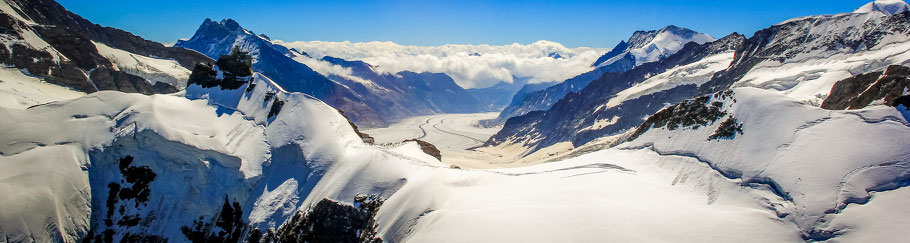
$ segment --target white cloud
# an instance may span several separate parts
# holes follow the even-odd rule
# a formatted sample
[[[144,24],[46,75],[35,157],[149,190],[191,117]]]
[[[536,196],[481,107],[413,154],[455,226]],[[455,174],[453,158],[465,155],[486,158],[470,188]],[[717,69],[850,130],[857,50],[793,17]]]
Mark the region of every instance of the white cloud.
[[[388,90],[377,85],[373,82],[353,75],[353,71],[349,68],[313,58],[300,55],[293,58],[296,61],[304,64],[324,76],[329,77],[332,75],[336,75],[361,84],[368,88],[383,92]]]
[[[600,48],[567,48],[557,42],[541,41],[526,45],[516,44],[499,46],[483,45],[404,46],[393,42],[369,42],[357,43],[347,42],[303,41],[287,42],[276,40],[275,43],[302,50],[315,57],[331,56],[351,60],[361,60],[375,66],[377,71],[392,73],[406,70],[416,72],[437,72],[449,74],[459,85],[466,88],[486,87],[501,81],[511,82],[513,75],[519,77],[533,77],[530,82],[562,81],[592,69],[591,64],[608,50]],[[549,54],[555,52],[564,57],[560,59],[548,58]],[[470,56],[477,52],[481,56]]]

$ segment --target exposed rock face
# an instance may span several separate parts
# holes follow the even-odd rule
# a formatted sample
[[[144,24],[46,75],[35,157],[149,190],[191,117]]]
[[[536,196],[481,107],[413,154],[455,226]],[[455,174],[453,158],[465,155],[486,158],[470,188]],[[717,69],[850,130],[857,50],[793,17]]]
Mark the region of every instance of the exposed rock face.
[[[96,25],[65,9],[54,1],[48,0],[7,0],[13,11],[0,13],[0,35],[12,42],[11,49],[0,50],[0,62],[13,66],[49,82],[88,93],[103,90],[117,90],[125,92],[136,92],[145,94],[174,92],[177,88],[165,83],[152,86],[152,82],[143,78],[117,69],[114,64],[99,52],[93,42],[102,43],[108,46],[136,54],[171,59],[175,60],[183,66],[189,68],[198,63],[212,60],[199,53],[181,48],[166,47],[159,43],[146,40],[122,30]],[[35,22],[30,24],[22,21]],[[90,76],[88,71],[94,71]]]
[[[354,124],[346,114],[341,110],[337,110],[348,122],[351,127],[352,127],[354,131],[361,139],[364,143],[370,144],[374,144],[375,140],[375,139],[368,134],[364,133],[361,132],[356,124]]]
[[[223,90],[234,90],[239,88],[244,84],[251,83],[253,71],[251,70],[252,59],[248,52],[243,51],[238,48],[234,48],[230,54],[226,55],[221,55],[214,66],[210,63],[201,63],[197,64],[189,78],[188,84],[198,84],[204,88],[219,87]],[[276,109],[280,110],[280,106]]]
[[[409,139],[411,140],[407,140],[403,141],[406,142],[413,141],[417,143],[423,152],[434,157],[435,158],[441,161],[441,153],[436,146],[428,142],[417,139]]]
[[[105,205],[106,209],[102,226],[104,230],[95,235],[91,230],[83,241],[87,242],[112,242],[116,234],[124,241],[164,242],[168,240],[164,237],[134,232],[122,232],[131,229],[150,227],[149,221],[144,219],[150,215],[141,215],[137,213],[133,213],[146,206],[151,193],[149,185],[158,175],[147,166],[132,166],[135,157],[127,155],[119,160],[119,171],[122,177],[120,182],[111,182],[107,184],[108,194]],[[120,229],[127,229],[118,232],[115,228]]]
[[[45,50],[40,50],[23,41],[19,41],[12,44],[8,50],[5,46],[0,47],[0,60],[2,63],[14,66],[32,75],[45,78],[48,82],[70,87],[74,89],[86,92],[93,92],[97,90],[92,83],[88,81],[87,75],[73,61],[67,61],[55,62],[55,55]],[[23,34],[27,32],[34,32],[33,28],[10,15],[5,13],[0,13],[0,27],[3,31],[1,35],[9,39],[18,40],[24,40]]]
[[[682,128],[695,129],[704,126],[712,124],[728,114],[723,109],[723,102],[717,101],[732,98],[732,91],[727,91],[708,96],[703,96],[692,99],[667,107],[651,116],[634,131],[628,140],[633,140],[650,129],[655,128],[666,128],[671,131]],[[709,139],[713,139],[733,136],[725,130],[736,130],[736,125],[735,120],[729,120],[733,124],[726,124],[729,128],[720,129],[717,136]]]
[[[327,199],[323,199],[304,212],[299,212],[290,220],[280,227],[275,238],[265,238],[259,242],[356,242],[379,243],[383,240],[376,235],[376,223],[374,217],[384,200],[374,195],[355,197],[355,205],[346,205]]]
[[[183,67],[192,68],[196,63],[210,61],[211,59],[197,52],[187,50],[183,48],[168,47],[156,42],[146,40],[140,37],[119,29],[97,25],[67,10],[53,0],[7,0],[18,5],[21,12],[33,21],[44,26],[39,32],[43,38],[54,29],[61,29],[85,39],[103,43],[119,49],[145,56],[153,56],[177,60]]]
[[[907,94],[907,90],[910,90],[910,67],[895,65],[887,66],[884,71],[878,71],[862,74],[837,82],[833,87],[831,91],[822,104],[821,108],[834,110],[855,109],[861,109],[879,100],[884,100],[883,104],[895,106],[898,102],[898,98]]]
[[[194,221],[193,227],[182,226],[181,230],[188,240],[195,243],[214,242],[240,242],[244,233],[250,227],[243,221],[243,211],[239,202],[232,202],[225,196],[224,204],[217,218],[213,219],[212,222],[205,222],[204,218]]]

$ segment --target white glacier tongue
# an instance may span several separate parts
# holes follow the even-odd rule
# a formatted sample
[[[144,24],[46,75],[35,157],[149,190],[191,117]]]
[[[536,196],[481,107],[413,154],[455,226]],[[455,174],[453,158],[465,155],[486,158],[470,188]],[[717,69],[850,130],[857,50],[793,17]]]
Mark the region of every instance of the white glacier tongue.
[[[868,13],[876,11],[891,15],[897,14],[906,11],[910,10],[910,6],[902,0],[876,0],[865,5],[852,12],[855,13]]]

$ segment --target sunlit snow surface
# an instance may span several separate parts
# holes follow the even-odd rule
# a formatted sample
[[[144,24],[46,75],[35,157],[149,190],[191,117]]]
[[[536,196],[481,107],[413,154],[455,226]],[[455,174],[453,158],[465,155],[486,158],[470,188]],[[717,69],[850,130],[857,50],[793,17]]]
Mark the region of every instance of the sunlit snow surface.
[[[326,197],[349,204],[356,194],[376,194],[387,199],[377,214],[378,233],[389,242],[801,242],[804,236],[820,231],[833,232],[836,241],[892,241],[904,239],[910,194],[904,186],[910,174],[910,130],[904,109],[875,105],[860,110],[832,111],[819,109],[814,102],[837,80],[855,73],[910,59],[905,39],[896,38],[873,50],[849,54],[828,53],[824,58],[797,56],[785,62],[763,62],[745,76],[729,99],[718,99],[727,113],[742,124],[743,133],[727,139],[708,140],[721,122],[673,131],[655,127],[634,140],[614,147],[545,163],[517,160],[523,147],[474,148],[498,129],[474,127],[474,121],[491,118],[496,114],[448,114],[408,119],[390,128],[366,130],[383,145],[364,145],[337,110],[305,94],[285,92],[263,75],[254,75],[256,87],[230,90],[192,86],[180,94],[149,96],[108,91],[87,95],[51,85],[10,68],[0,70],[0,164],[0,231],[7,241],[76,241],[87,233],[107,197],[106,185],[118,171],[116,160],[127,154],[159,174],[149,186],[152,197],[137,214],[157,213],[144,233],[167,236],[173,242],[185,241],[179,229],[201,217],[217,216],[225,197],[244,206],[244,220],[261,229],[277,227],[298,211]],[[621,93],[617,101],[689,83],[701,83],[732,57],[726,52],[696,64],[678,67]],[[413,137],[428,141],[443,150],[442,162],[422,152],[416,143],[396,143]],[[285,103],[277,116],[267,116],[276,98]],[[608,126],[614,118],[599,120],[594,126]],[[556,146],[537,156],[569,149]]]
[[[304,94],[284,93],[265,76],[256,75],[257,85],[251,92],[190,87],[185,94],[149,96],[108,91],[22,110],[9,108],[0,110],[7,119],[0,123],[3,180],[0,193],[14,195],[0,200],[4,212],[0,221],[6,235],[44,235],[40,239],[74,239],[88,230],[91,197],[107,195],[91,193],[92,181],[116,168],[109,160],[129,153],[161,174],[152,185],[151,207],[216,213],[226,193],[250,210],[243,217],[257,227],[277,227],[296,211],[325,197],[349,203],[356,194],[378,194],[388,199],[378,213],[379,233],[390,242],[529,241],[533,242],[618,240],[623,241],[800,241],[803,232],[818,228],[841,230],[844,237],[863,236],[856,223],[880,228],[861,219],[877,208],[890,208],[888,200],[878,204],[875,199],[894,192],[878,192],[866,207],[845,203],[845,199],[866,197],[868,189],[899,178],[908,160],[902,152],[910,138],[905,118],[893,107],[877,106],[855,111],[825,111],[775,93],[751,88],[735,89],[735,102],[723,106],[743,124],[744,134],[731,139],[707,141],[717,124],[693,130],[666,131],[658,128],[627,144],[560,161],[519,168],[501,169],[455,169],[421,153],[414,143],[378,147],[362,144],[336,110]],[[475,144],[493,129],[473,127],[473,121],[496,114],[460,115],[454,114],[415,119],[435,126],[424,138],[450,150]],[[278,117],[266,117],[270,103],[264,97],[271,91],[286,102]],[[153,223],[157,225],[188,225],[197,215],[169,215]],[[788,195],[785,199],[768,187],[747,181],[757,177],[773,179]],[[153,232],[182,240],[176,228],[165,227]],[[412,130],[388,141],[422,135],[421,130]],[[152,147],[116,147],[144,140]],[[844,218],[824,212],[844,207]],[[831,224],[819,225],[820,218],[832,218]],[[48,222],[55,222],[52,232],[45,227]],[[739,171],[741,176],[730,176],[729,171]],[[48,172],[59,176],[47,181]]]
[[[159,82],[164,82],[179,88],[184,88],[191,71],[183,67],[175,60],[149,57],[136,54],[110,47],[102,43],[93,42],[100,55],[110,60],[117,70],[123,71],[146,79],[152,84]]]

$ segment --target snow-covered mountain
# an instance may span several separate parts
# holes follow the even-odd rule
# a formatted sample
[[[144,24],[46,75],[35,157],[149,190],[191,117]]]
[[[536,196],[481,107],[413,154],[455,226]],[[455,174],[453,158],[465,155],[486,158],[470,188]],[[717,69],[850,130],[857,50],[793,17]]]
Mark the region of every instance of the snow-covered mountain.
[[[733,58],[734,51],[741,46],[746,38],[737,34],[732,34],[719,40],[699,45],[695,43],[689,44],[678,52],[660,61],[643,64],[628,71],[616,73],[605,73],[599,78],[577,93],[570,93],[558,101],[549,110],[533,111],[521,116],[513,117],[506,121],[503,128],[486,143],[491,146],[508,145],[517,145],[529,148],[529,153],[559,143],[568,142],[576,147],[598,138],[619,133],[641,124],[642,119],[655,112],[667,104],[675,103],[695,95],[697,85],[709,81],[714,73],[724,70]],[[619,105],[608,105],[610,100],[619,94],[637,89],[647,91]],[[671,83],[652,91],[640,87],[646,85],[653,86],[657,83]]]
[[[303,92],[314,96],[343,111],[355,122],[363,126],[382,126],[393,120],[411,116],[441,113],[462,113],[486,111],[492,109],[486,102],[477,99],[455,83],[451,78],[444,74],[423,72],[419,73],[404,71],[392,74],[375,71],[373,66],[361,61],[351,61],[328,56],[318,59],[311,57],[303,51],[289,49],[240,26],[236,21],[228,19],[217,22],[206,19],[190,40],[176,42],[175,46],[196,50],[213,58],[228,53],[235,45],[253,55],[253,69],[272,78],[281,86],[292,92]]]
[[[586,72],[540,91],[527,94],[522,97],[514,97],[512,103],[501,111],[499,116],[494,120],[488,121],[489,124],[501,124],[510,118],[526,114],[533,111],[546,110],[570,92],[577,92],[583,89],[592,81],[601,77],[606,72],[624,72],[644,63],[658,61],[677,52],[686,44],[691,42],[702,43],[713,41],[711,36],[684,28],[671,25],[659,30],[643,31],[637,31],[629,38],[628,42],[622,41],[609,52],[600,57],[593,65],[595,70]]]
[[[694,42],[700,44],[715,40],[709,35],[691,30],[686,28],[670,25],[659,30],[643,31],[635,31],[628,41],[622,41],[609,52],[597,59],[591,66],[597,67],[614,66],[611,71],[624,71],[630,68],[619,68],[621,67],[633,67],[645,63],[657,61],[673,54],[678,51],[689,42]]]
[[[731,180],[739,181],[745,186],[756,188],[767,188],[784,201],[769,205],[781,220],[794,223],[802,230],[804,239],[818,241],[846,235],[854,239],[874,237],[893,238],[899,233],[890,231],[886,227],[833,225],[828,223],[840,221],[840,213],[876,199],[877,193],[889,193],[904,186],[910,171],[910,155],[905,149],[910,130],[907,107],[876,106],[848,111],[822,109],[773,91],[753,88],[737,88],[727,91],[697,98],[668,107],[649,118],[631,134],[630,141],[620,145],[615,149],[626,150],[648,149],[662,155],[690,157],[701,161]],[[877,144],[870,148],[864,144]]]
[[[673,55],[620,72],[606,72],[577,93],[568,94],[550,109],[512,118],[490,143],[530,146],[530,152],[549,143],[577,143],[578,151],[550,154],[549,163],[527,164],[516,168],[462,169],[444,164],[428,143],[417,141],[371,146],[345,114],[312,95],[290,91],[277,81],[255,70],[256,55],[239,46],[210,61],[194,64],[182,92],[145,95],[106,90],[87,94],[48,81],[50,76],[28,75],[13,64],[0,69],[0,168],[0,242],[560,242],[610,241],[631,242],[886,242],[906,239],[910,169],[910,71],[908,50],[910,13],[869,12],[799,18],[769,27],[748,38],[735,33],[712,42],[686,44]],[[346,68],[331,71],[333,84],[344,86],[358,82],[371,89],[365,77],[378,74],[366,63],[325,57],[317,60]],[[398,72],[410,85],[458,85],[434,81],[447,75]],[[14,44],[35,43],[32,37],[13,40]],[[95,45],[99,53],[125,53]],[[285,56],[305,57],[301,52],[289,49]],[[60,63],[79,56],[62,55]],[[43,52],[27,52],[42,58]]]
[[[695,96],[710,94],[734,87],[754,87],[776,91],[798,100],[820,105],[835,83],[854,74],[867,72],[895,64],[906,64],[910,58],[910,39],[907,26],[910,21],[910,11],[891,15],[878,11],[867,13],[848,13],[833,15],[810,16],[788,20],[757,32],[750,38],[740,41],[741,37],[728,36],[711,44],[730,47],[721,53],[707,47],[707,53],[691,53],[684,48],[666,59],[685,59],[689,62],[666,61],[643,65],[621,74],[607,74],[592,83],[578,93],[564,98],[547,111],[533,112],[506,122],[505,127],[489,141],[489,145],[518,144],[536,150],[559,143],[569,142],[575,147],[607,136],[620,134],[639,124],[649,115],[666,106]],[[685,56],[696,56],[702,59],[690,59]]]
[[[293,92],[303,92],[325,100],[332,96],[338,95],[339,90],[343,89],[324,76],[307,66],[292,59],[297,54],[279,45],[272,44],[269,40],[241,27],[236,21],[229,19],[216,22],[206,18],[191,39],[178,41],[174,46],[195,50],[208,56],[214,58],[227,54],[236,46],[250,53],[253,58],[253,68],[258,71],[273,78],[280,85]]]
[[[876,0],[865,5],[852,12],[855,13],[867,13],[876,12],[876,11],[891,15],[900,13],[906,11],[910,10],[910,4],[908,4],[902,0]]]
[[[54,1],[46,0],[5,0],[0,3],[0,25],[4,30],[0,35],[0,39],[4,44],[0,51],[1,61],[10,67],[14,67],[29,75],[41,78],[47,82],[68,87],[77,91],[90,93],[102,90],[114,90],[147,94],[175,92],[183,87],[194,64],[211,60],[196,52],[180,48],[166,47],[161,44],[146,40],[118,29],[96,25],[68,11]]]

